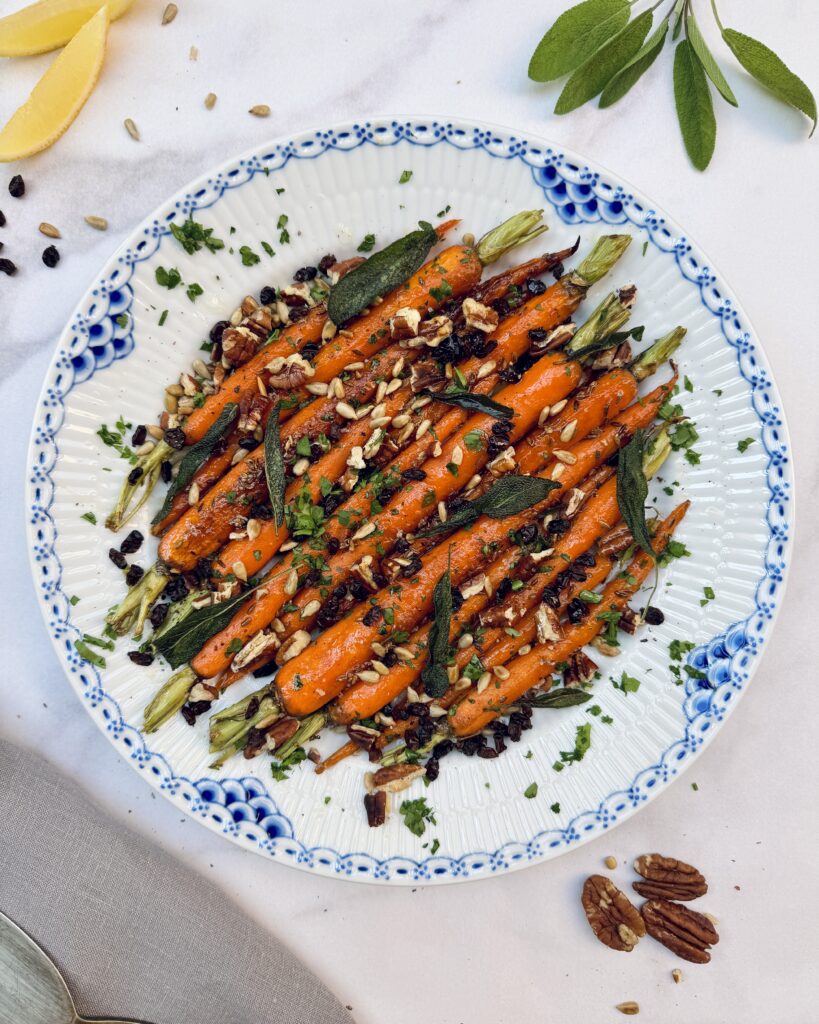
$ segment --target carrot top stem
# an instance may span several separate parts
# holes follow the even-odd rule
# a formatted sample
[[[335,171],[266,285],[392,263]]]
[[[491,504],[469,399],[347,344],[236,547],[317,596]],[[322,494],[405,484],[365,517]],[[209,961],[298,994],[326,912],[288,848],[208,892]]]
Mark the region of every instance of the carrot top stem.
[[[163,685],[149,705],[145,708],[143,730],[147,733],[154,732],[181,708],[197,678],[192,668],[185,666],[177,672]]]
[[[142,506],[151,494],[161,474],[161,464],[172,457],[176,451],[163,440],[158,442],[150,452],[137,458],[127,475],[113,510],[106,520],[106,526],[114,532],[122,528]]]
[[[152,605],[167,586],[168,576],[160,572],[157,565],[153,565],[142,577],[139,582],[129,589],[124,599],[106,617],[107,624],[111,626],[117,634],[123,635],[135,626],[134,637],[139,638],[146,617]]]
[[[619,234],[601,236],[595,243],[591,251],[578,266],[575,270],[567,275],[577,285],[587,288],[606,275],[625,252],[632,240],[632,236]]]
[[[681,344],[687,332],[686,328],[678,325],[666,335],[656,341],[633,361],[630,368],[637,381],[642,381],[655,372],[659,366],[670,358]]]
[[[476,245],[476,252],[481,263],[487,265],[496,261],[512,249],[528,242],[548,230],[548,226],[540,223],[544,210],[526,210],[517,213],[483,235]]]
[[[603,343],[622,327],[629,319],[636,294],[632,289],[625,289],[621,292],[613,292],[606,296],[566,345],[564,350],[567,355],[578,358],[595,353],[606,347]]]
[[[323,711],[319,711],[303,719],[294,735],[280,747],[276,749],[276,758],[280,761],[284,761],[294,753],[297,749],[314,736],[328,723],[328,715]]]
[[[282,714],[272,688],[269,684],[243,698],[229,707],[215,713],[209,720],[209,751],[216,752],[231,749],[238,749],[252,728],[256,727],[261,722],[271,723]],[[248,711],[255,700],[257,709],[248,718]]]

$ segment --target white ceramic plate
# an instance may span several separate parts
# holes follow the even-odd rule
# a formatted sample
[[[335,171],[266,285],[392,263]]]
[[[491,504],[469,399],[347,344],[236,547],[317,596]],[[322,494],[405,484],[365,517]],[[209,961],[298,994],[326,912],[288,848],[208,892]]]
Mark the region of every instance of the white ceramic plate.
[[[664,788],[714,736],[753,673],[782,596],[793,510],[789,446],[780,403],[764,355],[729,290],[694,244],[651,202],[579,157],[490,126],[451,121],[383,121],[309,132],[259,148],[196,181],[147,218],[100,274],[63,333],[35,416],[28,495],[32,568],[48,629],[73,687],[95,721],[131,764],[182,810],[238,843],[281,862],[339,877],[395,883],[473,879],[554,857],[620,822]],[[296,267],[315,262],[325,251],[350,256],[367,231],[386,243],[447,206],[476,235],[522,208],[544,207],[551,232],[515,259],[582,240],[581,256],[602,231],[630,231],[636,241],[609,279],[596,285],[584,310],[612,287],[634,281],[640,292],[632,323],[643,323],[652,341],[679,322],[689,329],[678,363],[694,385],[679,398],[697,425],[701,463],[693,467],[677,454],[662,475],[693,503],[679,535],[692,553],[665,570],[656,600],[666,623],[624,643],[621,657],[603,665],[594,700],[613,723],[588,715],[588,706],[535,714],[535,728],[495,762],[450,755],[431,789],[419,783],[401,797],[426,796],[438,821],[418,839],[395,813],[382,829],[368,829],[362,806],[363,759],[349,760],[321,777],[302,767],[286,783],[272,781],[266,757],[249,762],[236,755],[219,774],[207,769],[206,716],[192,730],[179,717],[150,738],[139,733],[142,709],[167,673],[158,661],[148,670],[131,665],[124,640],[101,672],[77,657],[72,644],[82,632],[100,633],[106,610],[122,595],[122,577],[105,555],[112,539],[101,524],[120,486],[125,464],[95,436],[101,423],[150,421],[161,405],[164,388],[193,360],[212,323],[266,283],[286,283]],[[189,257],[169,234],[168,223],[191,212],[238,250]],[[696,642],[688,663],[707,677],[676,686],[669,670],[668,644],[675,637]],[[561,750],[572,749],[577,724],[593,721],[591,749],[583,761],[557,774],[552,767]],[[158,289],[153,272],[159,264],[178,267],[184,280],[200,282],[205,292],[193,305],[183,291]],[[270,241],[278,254],[249,269],[242,266],[238,246]],[[609,682],[625,670],[642,681],[638,693],[625,695]],[[274,224],[287,213],[291,242],[281,246]],[[137,557],[147,567],[155,551],[147,543]],[[147,536],[151,509],[134,522]],[[704,584],[714,587],[716,598],[702,606]],[[540,789],[533,800],[522,795],[534,780]],[[92,526],[80,516],[95,511],[101,525]],[[736,445],[746,437],[754,441],[743,454]],[[254,687],[248,679],[229,701]],[[411,182],[398,184],[403,170],[412,170]],[[655,483],[661,508],[671,504]]]

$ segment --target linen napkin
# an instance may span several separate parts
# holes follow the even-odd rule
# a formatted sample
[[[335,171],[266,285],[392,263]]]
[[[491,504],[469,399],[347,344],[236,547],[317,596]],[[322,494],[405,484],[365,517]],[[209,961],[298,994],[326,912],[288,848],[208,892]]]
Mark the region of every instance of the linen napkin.
[[[80,1013],[89,1016],[121,1016],[163,1024],[351,1024],[352,1018],[320,980],[276,939],[245,917],[217,887],[178,863],[154,845],[106,816],[80,788],[35,754],[0,738],[0,908],[45,948],[66,978]]]

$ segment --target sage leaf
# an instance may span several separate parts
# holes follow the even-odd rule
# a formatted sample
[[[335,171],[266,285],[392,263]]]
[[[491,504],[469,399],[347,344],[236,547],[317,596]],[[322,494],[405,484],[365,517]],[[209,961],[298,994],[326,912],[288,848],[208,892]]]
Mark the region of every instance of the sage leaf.
[[[286,485],[284,460],[281,448],[279,428],[279,402],[271,412],[266,427],[264,439],[265,473],[274,519],[277,529],[281,526],[284,520],[284,498]]]
[[[169,487],[162,506],[152,521],[153,525],[160,522],[169,514],[175,496],[188,488],[196,473],[211,455],[215,447],[228,433],[239,412],[237,403],[227,403],[219,416],[200,440],[188,448],[179,465],[177,475]]]
[[[537,709],[557,709],[571,707],[584,703],[591,699],[591,694],[579,689],[563,687],[523,699],[518,702]]]
[[[468,411],[485,414],[499,419],[506,418],[511,419],[514,414],[513,409],[495,401],[487,396],[466,391],[440,392],[434,392],[425,388],[421,393],[443,403],[459,407]]]
[[[585,0],[561,14],[542,38],[531,57],[528,70],[529,78],[537,82],[546,82],[560,78],[572,71],[629,21],[629,5],[627,0]]]
[[[153,649],[167,660],[171,667],[175,669],[191,660],[209,639],[224,628],[228,624],[239,605],[244,602],[252,591],[246,590],[227,601],[194,610],[152,642]]]
[[[705,72],[696,54],[687,40],[683,40],[676,46],[673,75],[675,99],[678,118],[685,147],[691,161],[698,170],[705,171],[713,155],[716,139],[716,123],[710,91]]]
[[[708,48],[693,14],[689,12],[686,21],[686,35],[692,47],[708,77],[726,101],[734,107],[738,107],[738,102],[730,86],[715,59]]]
[[[814,123],[810,135],[815,131],[817,123],[817,107],[815,98],[807,85],[785,65],[783,61],[766,45],[749,36],[730,28],[725,28],[722,33],[723,39],[744,69],[781,101],[801,111]]]
[[[599,104],[600,108],[606,108],[612,105],[628,93],[631,89],[656,60],[662,50],[667,35],[669,24],[668,18],[665,18],[654,32],[645,42],[638,52],[609,82],[604,89],[600,97]]]
[[[648,484],[643,465],[643,459],[645,444],[645,436],[643,430],[637,430],[629,443],[619,451],[616,480],[616,494],[619,510],[634,539],[645,552],[653,557],[654,552],[646,521],[645,510],[645,503],[648,493]]]
[[[435,586],[433,598],[433,622],[428,635],[428,660],[421,674],[426,694],[433,697],[441,697],[449,687],[447,665],[449,654],[449,636],[453,607],[451,585],[451,576],[449,567]]]
[[[493,484],[486,493],[473,501],[468,501],[449,516],[446,522],[439,523],[417,534],[418,537],[432,536],[474,523],[483,514],[495,519],[501,519],[519,514],[544,500],[553,489],[561,486],[557,481],[536,477],[510,475],[502,478]]]
[[[412,232],[369,257],[365,262],[346,275],[331,289],[327,304],[327,312],[331,321],[338,325],[343,324],[372,304],[375,299],[383,296],[403,283],[422,266],[430,250],[439,239],[432,225],[424,221],[419,221],[420,229]]]
[[[675,18],[672,36],[672,41],[676,41],[681,33],[683,22],[683,18],[686,6],[686,0],[678,0],[670,15]]]
[[[653,15],[651,10],[647,10],[616,33],[571,74],[558,98],[554,113],[565,114],[579,107],[599,94],[618,71],[638,53],[652,25]]]

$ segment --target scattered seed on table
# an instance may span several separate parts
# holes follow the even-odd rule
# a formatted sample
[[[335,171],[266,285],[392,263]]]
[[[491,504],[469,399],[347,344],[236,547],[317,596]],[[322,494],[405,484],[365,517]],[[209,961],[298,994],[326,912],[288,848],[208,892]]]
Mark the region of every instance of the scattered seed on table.
[[[106,219],[102,217],[91,215],[89,215],[84,218],[86,223],[93,228],[100,231],[105,231],[108,227],[108,223]]]
[[[25,183],[21,175],[18,174],[12,177],[8,187],[10,195],[15,198],[20,198],[24,196],[25,192]]]
[[[257,104],[249,109],[249,113],[257,117],[267,117],[270,115],[271,111],[270,107],[265,104]]]
[[[217,97],[215,93],[211,92],[207,94],[204,103],[206,109],[211,110],[213,109],[217,101]]]
[[[166,25],[172,22],[176,17],[178,13],[178,6],[174,3],[168,3],[164,10],[162,18],[162,25]]]
[[[61,233],[55,226],[47,222],[42,222],[39,226],[39,232],[47,237],[57,239],[61,238]]]
[[[194,62],[198,60],[199,52],[197,46],[191,45],[189,53],[189,59]]]
[[[134,121],[130,118],[126,118],[124,122],[124,126],[131,138],[136,141],[140,141],[140,134]]]
[[[17,269],[16,265],[10,259],[4,258],[0,258],[0,273],[3,273],[9,276],[12,276],[16,273]]]
[[[42,258],[43,262],[47,267],[52,268],[56,267],[60,259],[60,255],[55,246],[49,246],[43,251]]]

